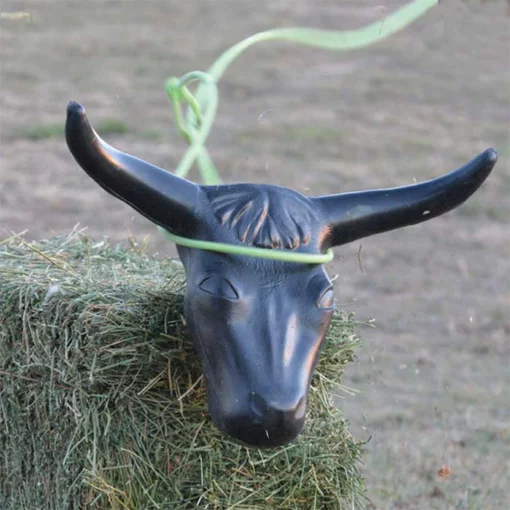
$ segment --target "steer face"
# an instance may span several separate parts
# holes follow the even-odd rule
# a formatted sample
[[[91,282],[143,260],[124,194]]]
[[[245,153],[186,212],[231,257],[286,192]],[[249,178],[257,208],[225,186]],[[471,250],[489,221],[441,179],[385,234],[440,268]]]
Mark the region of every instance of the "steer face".
[[[261,447],[285,444],[297,436],[304,422],[310,381],[334,310],[333,289],[322,265],[282,262],[180,247],[178,251],[187,274],[185,316],[205,373],[210,413],[215,424],[229,436],[246,444]],[[80,166],[105,190],[124,201],[157,224],[175,234],[200,240],[316,254],[363,237],[421,222],[440,215],[458,206],[474,193],[490,173],[497,159],[495,151],[489,149],[456,171],[423,183],[392,189],[373,190],[316,197],[306,197],[289,189],[257,184],[242,184],[215,186],[199,186],[111,147],[99,138],[90,125],[81,104],[71,102],[68,107],[66,137],[69,148]]]
[[[310,380],[334,310],[332,285],[322,266],[286,263],[242,257],[221,255],[180,248],[179,252],[188,276],[185,300],[185,315],[205,372],[210,414],[216,426],[230,436],[250,445],[262,447],[281,445],[295,438],[301,430],[305,417]]]
[[[228,435],[253,446],[275,446],[286,443],[298,435],[304,423],[310,380],[334,310],[332,285],[322,265],[288,263],[179,247],[179,254],[187,274],[187,286],[185,300],[185,316],[201,360],[206,380],[210,413],[215,424]],[[327,233],[322,216],[310,199],[291,190],[263,185],[236,184],[238,185],[204,187],[210,222],[203,223],[202,236],[215,241],[252,245],[265,248],[289,249],[304,253],[321,253],[323,238]]]

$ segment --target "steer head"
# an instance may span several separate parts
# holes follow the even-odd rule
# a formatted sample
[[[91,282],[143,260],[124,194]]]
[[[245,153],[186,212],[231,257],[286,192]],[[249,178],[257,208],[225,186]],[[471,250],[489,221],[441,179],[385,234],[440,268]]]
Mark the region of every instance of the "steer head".
[[[246,444],[261,447],[279,446],[293,440],[300,432],[305,418],[309,385],[334,309],[332,285],[322,265],[276,261],[188,248],[178,246],[178,251],[187,275],[185,302],[185,316],[203,367],[206,381],[210,414],[217,427],[230,436]],[[69,148],[80,166],[105,190],[124,201],[155,223],[177,235],[200,240],[316,254],[324,253],[327,249],[371,235],[419,223],[443,214],[464,202],[482,183],[490,173],[497,159],[495,151],[489,149],[456,171],[430,181],[399,188],[357,192],[310,198],[291,190],[269,185],[247,184],[200,186],[111,147],[101,140],[92,128],[81,105],[72,101],[68,106],[66,137]]]

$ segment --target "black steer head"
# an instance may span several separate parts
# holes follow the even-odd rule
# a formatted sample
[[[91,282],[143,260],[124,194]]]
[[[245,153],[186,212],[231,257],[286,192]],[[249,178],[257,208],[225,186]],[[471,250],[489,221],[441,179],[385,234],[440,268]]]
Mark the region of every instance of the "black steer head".
[[[185,316],[201,360],[206,381],[210,413],[215,424],[228,435],[246,444],[261,447],[279,446],[293,440],[301,430],[305,418],[309,385],[334,309],[332,285],[322,265],[276,261],[181,247],[177,248],[187,275]],[[464,202],[481,184],[491,172],[497,157],[495,151],[489,149],[458,170],[433,180],[400,188],[366,191],[310,198],[291,190],[269,185],[247,184],[200,186],[111,147],[101,140],[91,127],[82,106],[72,101],[68,107],[66,134],[68,146],[80,166],[105,190],[124,201],[155,223],[178,235],[201,240],[317,254],[363,237],[421,222],[443,214]]]

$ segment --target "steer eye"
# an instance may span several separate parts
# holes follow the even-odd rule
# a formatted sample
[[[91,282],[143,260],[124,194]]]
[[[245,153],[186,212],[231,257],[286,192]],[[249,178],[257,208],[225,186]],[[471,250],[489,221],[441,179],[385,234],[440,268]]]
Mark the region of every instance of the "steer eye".
[[[216,276],[208,276],[199,284],[199,288],[203,291],[209,294],[226,299],[233,300],[237,300],[239,296],[232,284],[224,277]]]
[[[334,293],[332,289],[330,288],[325,291],[321,296],[317,304],[317,307],[323,309],[329,309],[333,307],[334,303]]]

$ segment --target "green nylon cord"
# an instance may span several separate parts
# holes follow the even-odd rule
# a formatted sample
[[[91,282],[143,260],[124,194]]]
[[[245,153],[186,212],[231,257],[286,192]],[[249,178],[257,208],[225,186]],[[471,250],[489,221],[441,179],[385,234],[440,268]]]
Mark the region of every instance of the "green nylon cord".
[[[207,73],[214,82],[218,82],[234,60],[250,47],[259,42],[272,41],[286,41],[320,49],[338,51],[345,51],[362,48],[384,39],[403,29],[423,15],[431,8],[439,3],[439,0],[415,0],[380,20],[355,30],[339,31],[330,31],[298,27],[277,29],[260,32],[236,44],[227,50],[212,64]],[[197,88],[196,97],[198,104],[205,107],[209,102],[208,90],[203,84]],[[195,122],[193,110],[189,110],[187,116],[188,123]]]
[[[171,78],[165,83],[165,88],[173,106],[179,132],[184,134],[184,138],[191,144],[178,165],[175,174],[180,177],[185,177],[196,159],[198,160],[203,182],[211,185],[220,184],[221,180],[204,146],[215,119],[218,103],[217,85],[209,74],[198,71],[194,71],[185,75],[181,79]],[[201,106],[195,99],[191,99],[189,90],[182,91],[186,84],[197,80],[201,82],[209,93],[207,97],[205,112],[201,119],[193,115],[193,119],[189,119],[186,125],[183,124],[180,112],[180,104],[183,99],[190,104],[190,111],[194,111]],[[200,130],[195,128],[200,122]]]
[[[406,27],[424,14],[431,8],[439,3],[439,0],[414,0],[380,20],[355,30],[339,31],[331,31],[298,27],[292,28],[284,28],[265,31],[254,35],[238,43],[227,50],[215,61],[208,71],[214,80],[218,81],[232,62],[236,58],[245,50],[254,44],[262,41],[277,40],[291,42],[320,49],[331,50],[349,50],[363,48],[390,36]]]
[[[177,244],[188,247],[230,254],[289,262],[313,264],[323,264],[331,261],[334,255],[330,248],[325,254],[316,254],[298,253],[290,251],[277,250],[228,244],[224,243],[211,242],[196,240],[175,235],[169,232],[162,227],[158,227],[163,235],[169,240]]]
[[[219,174],[205,146],[206,141],[215,119],[218,105],[218,92],[216,84],[226,71],[229,66],[241,53],[258,42],[271,41],[284,41],[326,50],[344,51],[363,48],[390,36],[406,27],[426,13],[429,9],[438,4],[440,0],[414,0],[380,20],[355,30],[339,31],[331,31],[298,27],[269,30],[254,35],[234,45],[227,50],[212,64],[207,73],[196,71],[188,73],[181,78],[169,78],[165,84],[165,90],[172,103],[175,119],[179,132],[190,146],[179,163],[175,174],[185,178],[196,160],[205,185],[220,185],[221,181]],[[195,240],[174,235],[159,226],[160,231],[171,241],[187,247],[289,262],[322,264],[332,260],[333,254],[331,250],[324,254],[307,254]],[[185,85],[194,81],[200,81],[194,96]],[[187,104],[186,122],[184,121],[181,108],[183,102]]]

